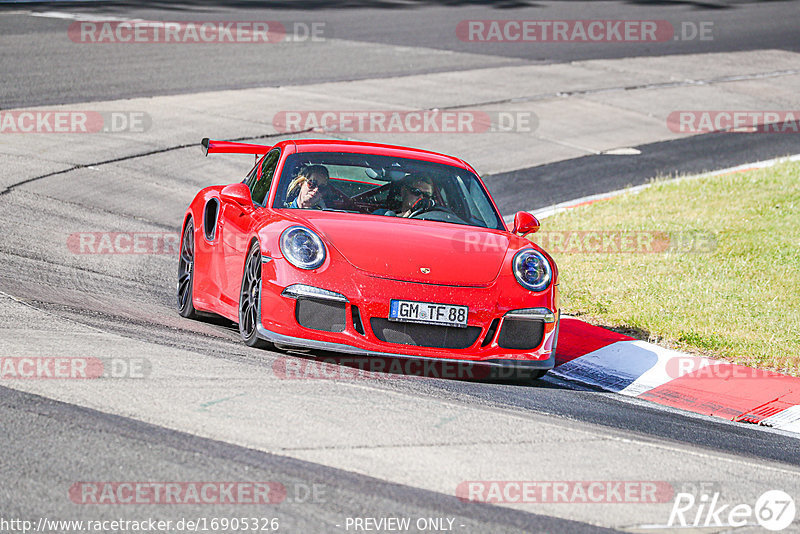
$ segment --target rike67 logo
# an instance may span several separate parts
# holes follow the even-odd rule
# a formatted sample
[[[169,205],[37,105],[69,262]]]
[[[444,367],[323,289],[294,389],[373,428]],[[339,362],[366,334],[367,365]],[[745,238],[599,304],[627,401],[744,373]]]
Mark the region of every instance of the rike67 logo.
[[[677,493],[667,526],[699,528],[706,527],[740,527],[757,524],[770,531],[781,531],[790,526],[794,520],[796,513],[795,503],[791,496],[781,490],[769,490],[762,494],[756,501],[754,506],[747,504],[724,504],[720,502],[720,493],[702,493],[697,497],[691,493]]]

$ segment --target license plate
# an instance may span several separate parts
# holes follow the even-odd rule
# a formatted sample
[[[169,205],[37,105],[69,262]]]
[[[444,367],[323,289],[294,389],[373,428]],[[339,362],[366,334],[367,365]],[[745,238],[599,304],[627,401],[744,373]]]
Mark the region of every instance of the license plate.
[[[464,306],[421,302],[401,300],[391,300],[389,319],[393,321],[420,323],[447,326],[461,327],[463,328],[467,327],[468,307]]]

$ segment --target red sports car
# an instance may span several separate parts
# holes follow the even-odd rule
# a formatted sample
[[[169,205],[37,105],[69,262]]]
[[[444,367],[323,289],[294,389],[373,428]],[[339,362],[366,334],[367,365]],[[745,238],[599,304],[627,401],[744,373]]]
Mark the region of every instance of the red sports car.
[[[559,323],[556,264],[547,253],[522,236],[538,230],[539,222],[529,212],[516,213],[513,230],[508,230],[486,188],[471,166],[457,158],[423,150],[376,144],[327,140],[285,140],[271,147],[203,139],[203,152],[256,154],[256,164],[241,183],[203,188],[194,198],[183,219],[177,290],[179,314],[189,318],[211,312],[236,322],[247,346],[301,347],[369,357],[395,357],[465,362],[493,368],[523,370],[538,378],[553,367]]]

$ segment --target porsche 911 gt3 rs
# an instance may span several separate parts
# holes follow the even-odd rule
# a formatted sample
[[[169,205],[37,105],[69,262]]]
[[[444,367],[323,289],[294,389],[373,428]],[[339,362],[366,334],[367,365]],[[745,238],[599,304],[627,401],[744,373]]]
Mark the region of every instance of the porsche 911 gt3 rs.
[[[517,212],[511,231],[506,226],[486,188],[472,167],[458,158],[427,151],[396,146],[329,140],[285,140],[271,147],[203,139],[203,152],[255,154],[258,160],[242,182],[201,189],[184,215],[180,246],[177,299],[180,315],[191,318],[209,312],[237,322],[242,339],[249,346],[298,347],[373,357],[402,357],[468,362],[498,368],[524,369],[539,377],[553,367],[559,320],[556,264],[546,252],[523,236],[539,229],[539,222],[528,212]]]

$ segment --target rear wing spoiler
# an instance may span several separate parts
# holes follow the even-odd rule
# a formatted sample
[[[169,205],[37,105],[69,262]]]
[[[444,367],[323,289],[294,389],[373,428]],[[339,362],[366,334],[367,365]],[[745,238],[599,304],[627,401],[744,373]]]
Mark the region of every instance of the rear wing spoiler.
[[[205,156],[211,153],[236,153],[262,155],[270,151],[272,147],[268,146],[252,144],[234,142],[210,140],[209,138],[204,138],[201,142],[201,148]]]

